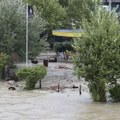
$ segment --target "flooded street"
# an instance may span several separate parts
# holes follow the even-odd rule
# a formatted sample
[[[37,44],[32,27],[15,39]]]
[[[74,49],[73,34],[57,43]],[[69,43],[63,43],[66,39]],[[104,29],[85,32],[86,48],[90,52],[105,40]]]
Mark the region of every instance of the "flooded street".
[[[0,120],[8,120],[9,117],[9,120],[69,120],[67,119],[72,120],[74,119],[76,115],[75,115],[77,107],[78,106],[80,101],[76,98],[79,98],[80,97],[78,93],[79,92],[69,90],[61,93],[46,91],[37,90],[31,91],[11,91],[1,90],[0,93],[1,97],[0,102]]]
[[[76,116],[77,116],[77,119],[74,120],[120,120],[120,116],[119,114],[120,108],[120,104],[118,103],[109,103],[105,104],[97,103],[93,103],[89,102],[91,103],[84,104],[85,109],[86,110],[79,113],[79,111]],[[79,109],[81,108],[79,105]]]
[[[9,92],[8,87],[6,82],[0,82],[0,110],[0,120],[119,120],[120,118],[120,104],[118,103],[98,103],[92,102],[92,100],[87,90],[85,90],[83,83],[80,83],[83,87],[82,91],[82,95],[79,95],[79,90],[77,89],[70,88],[61,90],[59,93],[55,91],[51,90],[42,90],[22,91],[17,91],[19,90],[14,91],[10,91]],[[73,80],[75,79],[70,77],[72,76],[71,72],[72,73],[70,69],[66,69],[65,71],[61,70],[62,72],[58,69],[57,72],[59,71],[61,78],[62,79],[59,79],[64,81],[60,81],[61,85],[72,85],[73,83],[77,85],[79,84],[79,82]],[[47,87],[49,85],[57,84],[57,78],[55,79],[56,75],[52,65],[48,69],[48,74],[43,83],[43,88],[47,83]],[[65,77],[61,75],[65,73]],[[52,68],[53,72],[50,72]],[[48,78],[50,78],[49,80],[48,82]],[[72,82],[70,81],[72,78]]]
[[[96,120],[119,120],[120,118],[119,114],[120,108],[120,104],[116,103],[100,104],[102,103],[93,103],[89,96],[85,91],[81,96],[78,94],[78,90],[74,90],[69,89],[65,90],[61,93],[46,91],[41,90],[27,91],[11,91],[1,90],[0,93],[1,96],[0,101],[0,120],[48,120]]]

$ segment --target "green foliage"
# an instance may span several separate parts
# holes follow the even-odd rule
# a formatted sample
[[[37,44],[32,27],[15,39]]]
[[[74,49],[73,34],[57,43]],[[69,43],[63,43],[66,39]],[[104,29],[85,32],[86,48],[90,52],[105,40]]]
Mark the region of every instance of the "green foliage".
[[[26,81],[26,89],[31,90],[35,89],[35,85],[37,81],[35,79],[33,75],[29,75],[27,80]]]
[[[84,19],[83,24],[83,28],[84,32],[81,38],[79,38],[75,39],[74,47],[77,53],[76,57],[75,57],[74,61],[76,68],[76,72],[79,77],[84,77],[86,81],[90,84],[96,84],[98,83],[105,87],[97,86],[96,89],[96,94],[99,88],[100,89],[105,92],[106,86],[105,88],[106,83],[108,83],[119,78],[120,78],[120,37],[119,30],[120,32],[120,27],[115,11],[109,12],[103,8],[101,7],[96,7],[96,9],[95,11],[91,13],[90,22],[88,20]],[[101,97],[102,99],[101,91],[99,94]],[[100,101],[100,99],[96,100],[99,101]]]
[[[5,65],[8,64],[9,64],[9,56],[7,54],[1,53],[0,54],[0,79],[2,75],[2,71]]]
[[[17,76],[21,79],[27,79],[25,78],[29,75],[30,69],[31,68],[22,68],[18,70],[16,74],[17,74]]]
[[[71,43],[61,43],[63,44],[59,43],[55,43],[54,46],[54,50],[57,52],[63,52],[67,50],[69,51],[73,51],[73,47],[72,47]]]
[[[69,0],[67,10],[68,20],[73,20],[72,23],[73,21],[75,25],[76,24],[77,27],[80,27],[82,25],[82,21],[84,18],[89,21],[90,17],[91,11],[94,11],[95,10],[95,6],[100,4],[100,0]]]
[[[31,4],[36,6],[39,11],[41,12],[42,16],[47,22],[47,28],[50,29],[58,28],[65,23],[65,20],[67,16],[65,9],[66,8],[64,8],[59,4],[59,0],[33,0],[35,1],[31,0],[25,0],[30,3],[31,3]]]
[[[78,28],[82,28],[79,26],[82,26],[81,21],[82,23],[83,18],[86,18],[89,22],[90,15],[92,10],[93,12],[95,8],[96,3],[98,5],[99,5],[101,0],[23,0],[29,2],[30,4],[35,5],[38,11],[41,12],[42,17],[47,21],[47,25],[48,37],[49,35],[48,40],[51,41],[52,41],[53,38],[51,34],[53,33],[51,31],[54,29],[58,29],[65,28],[72,29],[73,27],[73,25],[75,25],[74,27]]]
[[[76,27],[80,27],[83,18],[85,18],[89,20],[91,11],[94,11],[96,3],[98,5],[99,5],[101,0],[33,0],[35,1],[31,0],[23,0],[29,2],[31,4],[36,6],[38,10],[42,13],[42,17],[47,21],[47,27],[48,29],[63,28],[71,28],[72,26],[71,27],[71,22],[73,22],[78,26]]]
[[[35,85],[37,81],[43,79],[44,77],[47,73],[46,68],[43,66],[33,66],[35,67],[25,68],[19,69],[18,73],[17,71],[17,76],[21,78],[22,79],[26,79],[26,88],[30,90],[35,88]]]
[[[101,102],[105,102],[106,100],[106,94],[105,83],[100,81],[100,80],[96,82],[92,82],[88,84],[89,90],[89,91],[91,94],[94,101]]]
[[[109,90],[110,94],[110,96],[113,100],[118,102],[119,100],[120,102],[120,84],[115,84],[117,85],[112,85]]]
[[[9,63],[9,56],[7,54],[1,53],[0,54],[0,72],[1,72],[4,66]]]
[[[26,11],[26,6],[24,2],[21,0],[1,0],[0,3],[0,44],[0,51],[1,51],[8,54],[8,55],[12,55],[12,53],[16,53],[22,58],[26,57],[25,56],[25,47],[26,41],[25,43],[26,37],[26,21],[25,23],[26,14],[25,9]],[[45,39],[40,39],[39,34],[44,31],[45,27],[46,24],[44,20],[41,16],[41,14],[37,12],[36,8],[34,8],[34,16],[31,18],[29,18],[29,51],[29,56],[33,55],[32,53],[34,52],[35,57],[44,47],[46,43],[45,42],[44,43]]]

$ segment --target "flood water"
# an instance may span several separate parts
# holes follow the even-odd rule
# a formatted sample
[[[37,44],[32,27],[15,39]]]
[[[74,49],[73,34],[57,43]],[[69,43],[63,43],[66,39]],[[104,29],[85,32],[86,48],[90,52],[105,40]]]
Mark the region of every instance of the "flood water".
[[[7,87],[1,87],[0,92],[0,120],[119,120],[120,118],[120,104],[118,103],[106,103],[108,104],[98,103],[92,102],[91,98],[87,92],[83,92],[82,95],[79,95],[78,89],[72,90],[74,89],[66,89],[59,93],[54,91],[35,90],[31,91],[9,91],[8,92]]]
[[[120,120],[120,103],[99,103],[93,102],[87,90],[84,86],[82,90],[82,95],[79,95],[79,90],[70,88],[61,90],[59,93],[55,91],[49,90],[41,90],[25,91],[21,90],[11,91],[8,90],[8,87],[6,82],[0,82],[0,120]],[[72,69],[57,69],[57,68],[59,64],[57,63],[55,64],[49,64],[48,70],[48,74],[47,76],[42,83],[43,87],[45,86],[49,87],[53,85],[57,85],[57,81],[61,82],[60,83],[60,87],[62,85],[67,85],[71,86],[73,84],[79,84],[76,79],[73,75],[72,73]],[[83,86],[84,84],[85,83],[79,83]],[[72,68],[71,65],[67,66]],[[57,79],[60,78],[59,80]]]

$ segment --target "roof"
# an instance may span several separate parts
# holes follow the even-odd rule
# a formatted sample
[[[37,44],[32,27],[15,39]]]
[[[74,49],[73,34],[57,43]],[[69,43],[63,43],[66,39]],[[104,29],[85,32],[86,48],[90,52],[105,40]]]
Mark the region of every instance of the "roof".
[[[111,0],[111,2],[118,3],[120,3],[120,0]],[[110,2],[110,0],[103,0],[103,2]]]
[[[73,30],[65,29],[62,29],[58,30],[53,30],[52,33],[54,36],[58,36],[71,37],[81,37],[82,30],[78,29],[79,30]]]

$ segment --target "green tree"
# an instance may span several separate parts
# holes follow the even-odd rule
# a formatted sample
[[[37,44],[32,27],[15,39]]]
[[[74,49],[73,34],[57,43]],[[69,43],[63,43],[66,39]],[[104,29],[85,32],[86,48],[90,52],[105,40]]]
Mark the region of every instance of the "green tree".
[[[83,24],[81,24],[84,17],[85,18],[88,20],[90,19],[91,10],[92,11],[94,11],[95,7],[96,4],[100,4],[100,1],[102,0],[69,0],[67,9],[67,13],[69,22],[73,22],[74,24],[78,25],[78,27]]]
[[[88,22],[85,18],[82,23],[84,32],[81,38],[75,39],[74,47],[77,53],[77,54],[74,60],[76,73],[79,77],[83,77],[88,82],[88,86],[91,93],[94,101],[98,101],[105,102],[106,100],[106,87],[107,83],[117,83],[117,81],[120,77],[120,36],[119,32],[120,30],[120,26],[117,18],[117,14],[113,11],[109,12],[101,7],[97,7],[94,12],[91,13],[90,22]]]
[[[37,11],[38,10],[41,12],[42,16],[47,22],[47,27],[48,29],[52,29],[59,28],[65,24],[65,20],[67,16],[65,9],[66,8],[64,8],[59,4],[59,0],[33,0],[35,1],[31,0],[25,0],[31,4],[36,6],[37,7]]]
[[[38,10],[42,13],[42,17],[47,21],[47,28],[56,29],[54,28],[59,28],[63,27],[61,28],[71,27],[71,22],[75,22],[75,24],[80,23],[81,23],[83,18],[87,18],[89,21],[91,10],[92,12],[95,8],[94,7],[96,3],[99,4],[101,0],[33,0],[35,1],[31,0],[23,0],[29,2],[31,4],[36,6]]]
[[[25,19],[26,15],[25,11],[25,4],[21,1],[23,0],[5,0],[7,1],[1,0],[0,3],[0,39],[0,51],[4,52],[11,56],[13,52],[14,53],[15,52],[20,55],[21,58],[24,58],[25,56],[25,47],[26,41],[25,43],[26,37],[25,39],[26,30],[26,26]],[[39,35],[45,28],[45,22],[42,18],[40,14],[36,10],[34,11],[34,15],[33,17],[29,19],[29,47],[30,55],[37,55],[39,51],[40,53],[41,48],[44,48],[45,42],[44,42],[45,40],[44,39],[40,39]],[[41,42],[38,42],[39,41]],[[41,47],[42,46],[44,47]]]

